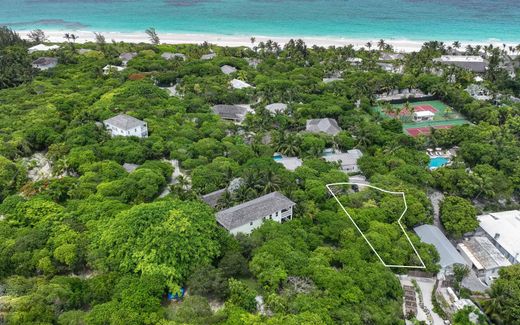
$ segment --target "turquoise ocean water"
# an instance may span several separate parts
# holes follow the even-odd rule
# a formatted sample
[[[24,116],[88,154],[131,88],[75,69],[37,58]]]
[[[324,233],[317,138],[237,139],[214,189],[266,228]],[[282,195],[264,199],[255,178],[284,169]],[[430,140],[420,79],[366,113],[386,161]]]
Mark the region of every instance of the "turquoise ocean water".
[[[153,25],[159,32],[182,33],[204,33],[234,35],[305,36],[326,36],[365,39],[382,38],[386,39],[488,41],[520,42],[520,0],[138,0],[0,0],[0,25],[8,25],[17,30],[37,28],[59,30],[69,30],[117,31],[126,32],[141,31]]]

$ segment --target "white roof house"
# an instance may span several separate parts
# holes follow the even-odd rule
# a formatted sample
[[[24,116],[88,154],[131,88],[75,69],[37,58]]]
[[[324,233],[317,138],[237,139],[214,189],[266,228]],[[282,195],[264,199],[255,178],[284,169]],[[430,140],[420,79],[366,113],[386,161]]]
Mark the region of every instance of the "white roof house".
[[[230,85],[235,89],[241,89],[253,87],[251,85],[246,82],[243,81],[238,79],[234,79],[230,81]]]
[[[480,224],[477,234],[481,234],[486,236],[512,264],[516,264],[520,262],[520,210],[512,210],[510,211],[496,212],[478,216]]]
[[[112,136],[123,136],[127,137],[134,136],[142,138],[148,137],[147,123],[131,116],[124,114],[120,114],[104,121],[103,123]]]
[[[106,75],[107,75],[113,72],[120,72],[126,69],[127,68],[119,66],[111,65],[106,65],[103,69],[103,74]]]
[[[234,67],[229,65],[224,65],[220,67],[221,71],[225,74],[228,75],[236,72],[238,70]]]
[[[255,229],[261,226],[264,221],[269,220],[273,220],[281,223],[292,219],[294,202],[278,192],[273,192],[268,194],[225,210],[219,211],[216,215],[217,222],[231,233],[235,235],[239,233],[249,234]]]
[[[323,157],[326,161],[331,162],[340,163],[342,171],[351,172],[359,172],[359,168],[357,164],[358,159],[363,156],[362,152],[358,149],[351,149],[346,152],[336,151],[328,152],[323,155]]]
[[[458,67],[478,73],[482,73],[487,70],[488,62],[483,58],[479,56],[474,56],[452,55],[444,55],[439,58],[434,59],[434,61],[442,63],[442,64],[458,66]]]
[[[283,103],[273,103],[271,104],[265,106],[265,107],[271,114],[282,113],[286,111],[288,106],[287,104]]]
[[[436,114],[430,111],[418,111],[413,113],[413,120],[416,121],[421,121],[432,120],[434,117],[435,115]]]
[[[47,51],[59,49],[59,46],[55,45],[50,45],[50,46],[43,44],[38,44],[38,45],[31,47],[28,49],[28,53],[31,54],[38,51]]]
[[[42,70],[47,70],[56,67],[58,63],[58,59],[57,58],[49,57],[41,57],[32,62],[32,67],[44,71]]]
[[[422,225],[414,228],[414,230],[421,240],[423,242],[434,245],[439,254],[440,258],[439,263],[442,269],[442,273],[449,273],[449,272],[455,264],[467,265],[468,263],[466,261],[457,250],[451,243],[438,227],[431,225]]]
[[[282,156],[281,158],[275,159],[276,162],[282,164],[287,170],[294,171],[299,167],[302,166],[302,162],[303,163],[301,159],[297,157],[290,157]]]
[[[488,237],[480,236],[475,236],[457,245],[457,247],[463,256],[473,267],[477,272],[478,276],[483,279],[483,281],[490,285],[494,278],[498,277],[498,270],[503,267],[512,265],[497,248],[491,242]]]
[[[336,119],[327,118],[322,119],[315,119],[307,120],[306,125],[306,131],[313,133],[326,133],[333,136],[337,135],[341,130],[337,123]]]

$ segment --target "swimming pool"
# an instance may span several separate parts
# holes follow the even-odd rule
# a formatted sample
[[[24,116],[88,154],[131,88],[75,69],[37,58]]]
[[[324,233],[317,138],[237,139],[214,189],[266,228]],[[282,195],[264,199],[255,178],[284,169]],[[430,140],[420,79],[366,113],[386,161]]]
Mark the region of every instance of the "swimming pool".
[[[274,160],[278,162],[281,161],[282,161],[283,158],[281,154],[274,154],[273,157]]]
[[[444,166],[450,162],[451,161],[447,158],[443,157],[434,157],[430,159],[429,166],[430,169],[435,169]]]

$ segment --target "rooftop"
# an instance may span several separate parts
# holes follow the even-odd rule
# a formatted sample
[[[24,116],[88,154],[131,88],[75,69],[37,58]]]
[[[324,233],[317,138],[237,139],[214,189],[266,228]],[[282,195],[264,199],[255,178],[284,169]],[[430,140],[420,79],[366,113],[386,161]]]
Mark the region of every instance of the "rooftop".
[[[38,51],[47,51],[52,50],[59,49],[59,46],[55,45],[50,45],[50,46],[43,44],[38,44],[38,45],[31,47],[28,50],[29,53],[32,53]]]
[[[128,53],[123,53],[119,55],[119,58],[123,61],[129,61],[138,55],[137,52],[126,52]]]
[[[323,119],[315,119],[307,120],[306,127],[306,131],[316,133],[323,132],[333,136],[338,134],[341,130],[336,121],[336,120],[329,118],[325,118]]]
[[[352,149],[345,152],[337,151],[331,152],[333,153],[325,154],[323,157],[326,161],[331,162],[340,162],[342,166],[347,165],[355,165],[357,164],[357,160],[363,156],[362,152],[358,149]]]
[[[224,65],[220,67],[220,68],[223,73],[227,75],[231,74],[237,71],[238,70],[234,67],[229,65]]]
[[[207,194],[201,197],[204,202],[213,208],[214,208],[217,206],[218,202],[223,195],[226,191],[228,189],[224,188]]]
[[[58,63],[58,59],[57,58],[49,57],[41,57],[32,62],[33,65],[44,66],[56,65]]]
[[[230,81],[231,86],[236,89],[240,89],[252,87],[251,85],[246,82],[243,81],[238,79],[234,79]]]
[[[273,192],[268,194],[225,210],[218,212],[216,216],[217,221],[226,229],[230,230],[248,223],[262,218],[276,212],[290,207],[295,205],[295,203],[280,193],[278,192]]]
[[[435,113],[434,113],[430,111],[417,111],[413,113],[414,116],[419,117],[431,117],[435,116]]]
[[[166,52],[162,54],[161,57],[167,60],[169,60],[177,58],[182,58],[180,59],[184,60],[186,59],[186,55],[181,53],[176,53]]]
[[[487,270],[512,265],[491,242],[487,237],[477,236],[463,242],[458,245],[459,249],[466,254],[477,269],[483,269]]]
[[[245,107],[237,105],[216,105],[212,107],[212,111],[219,116],[224,119],[238,121],[240,122],[244,120],[246,115],[248,111],[249,110]]]
[[[217,56],[216,53],[208,53],[210,54],[205,54],[201,56],[201,59],[204,60],[209,60],[215,58]]]
[[[485,62],[485,61],[482,57],[478,56],[473,56],[453,55],[444,55],[439,58],[437,58],[438,61],[443,62]]]
[[[448,267],[454,264],[460,264],[467,265],[467,262],[465,260],[438,227],[431,225],[422,225],[413,229],[423,242],[434,245],[439,254],[440,258],[439,264],[444,268]]]
[[[145,125],[146,123],[145,122],[131,116],[124,114],[120,114],[104,121],[104,125],[108,124],[116,127],[123,130],[129,130],[139,126]]]
[[[488,234],[491,238],[495,238],[496,242],[508,252],[509,254],[517,259],[520,254],[520,210],[509,210],[511,211],[498,212],[481,215],[477,217],[480,223],[480,228]]]
[[[274,114],[278,112],[284,112],[287,108],[288,107],[287,104],[281,103],[273,103],[266,106],[265,107],[268,111]]]

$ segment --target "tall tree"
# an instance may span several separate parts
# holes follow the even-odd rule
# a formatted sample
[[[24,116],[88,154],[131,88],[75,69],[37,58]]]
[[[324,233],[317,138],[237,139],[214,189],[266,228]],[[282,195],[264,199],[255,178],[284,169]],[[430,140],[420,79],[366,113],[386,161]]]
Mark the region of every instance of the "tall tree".
[[[151,27],[147,29],[146,28],[145,32],[148,36],[151,43],[155,45],[161,44],[160,43],[160,39],[155,29],[156,28]]]

